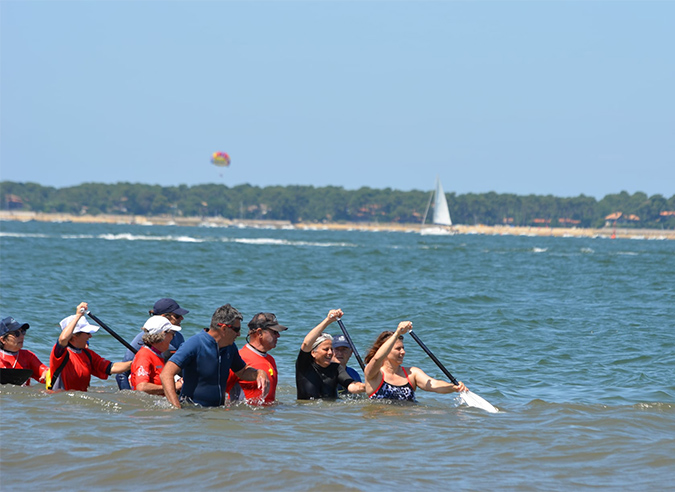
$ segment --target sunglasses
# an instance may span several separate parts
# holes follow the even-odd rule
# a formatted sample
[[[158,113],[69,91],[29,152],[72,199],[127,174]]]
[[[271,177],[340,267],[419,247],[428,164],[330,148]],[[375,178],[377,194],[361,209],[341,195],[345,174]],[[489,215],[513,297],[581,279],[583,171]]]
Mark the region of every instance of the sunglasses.
[[[18,337],[26,334],[27,330],[26,328],[21,328],[21,329],[10,332],[7,334],[14,336],[14,337]]]
[[[217,323],[218,326],[223,327],[227,327],[233,330],[234,332],[239,333],[240,333],[241,329],[241,327],[236,327],[232,325],[228,324],[221,323]]]

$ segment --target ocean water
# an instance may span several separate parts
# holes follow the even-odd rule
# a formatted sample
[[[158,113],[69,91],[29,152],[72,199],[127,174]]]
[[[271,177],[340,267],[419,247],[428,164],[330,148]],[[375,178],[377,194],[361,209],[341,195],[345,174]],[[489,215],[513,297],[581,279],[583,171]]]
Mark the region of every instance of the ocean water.
[[[0,314],[30,323],[25,346],[46,362],[58,334],[58,322],[86,300],[92,312],[129,341],[137,334],[155,300],[168,295],[190,311],[182,325],[187,338],[206,326],[215,308],[228,302],[243,312],[246,322],[258,311],[272,311],[287,327],[274,353],[281,374],[277,405],[263,409],[241,405],[212,409],[171,409],[163,398],[118,390],[113,379],[93,381],[89,392],[46,393],[41,387],[0,386],[0,489],[5,490],[387,490],[666,490],[675,484],[675,243],[669,241],[497,236],[429,237],[410,233],[313,231],[1,222],[0,227]],[[417,334],[454,375],[501,410],[496,415],[462,405],[455,396],[418,392],[418,405],[375,404],[358,398],[334,402],[299,402],[295,399],[294,362],[304,335],[334,307],[346,311],[343,320],[362,357],[380,331],[394,328],[400,320],[412,320]],[[413,340],[406,337],[406,362],[442,379],[443,374]],[[125,348],[101,329],[90,342],[93,349],[110,360],[121,360]],[[327,331],[339,333],[336,323]]]

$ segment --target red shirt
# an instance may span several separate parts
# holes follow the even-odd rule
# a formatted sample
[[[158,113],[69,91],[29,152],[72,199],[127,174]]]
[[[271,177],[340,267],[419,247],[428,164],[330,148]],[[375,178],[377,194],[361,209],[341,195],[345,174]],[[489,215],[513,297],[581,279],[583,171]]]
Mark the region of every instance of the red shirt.
[[[278,381],[278,374],[275,360],[270,354],[264,354],[247,344],[239,350],[239,354],[246,363],[254,368],[267,372],[270,380],[270,389],[268,394],[264,401],[266,403],[274,403],[275,399],[275,394]],[[226,390],[231,400],[241,400],[245,398],[249,403],[261,403],[262,390],[257,387],[257,382],[240,380],[231,370],[227,383]],[[237,384],[243,391],[243,395],[237,391]]]
[[[134,391],[139,383],[146,382],[161,385],[160,374],[164,366],[164,359],[152,349],[144,345],[134,357],[131,368],[130,383]]]
[[[16,353],[6,351],[0,349],[0,368],[29,369],[33,370],[32,378],[39,382],[44,382],[44,378],[40,381],[44,372],[49,369],[46,365],[42,364],[38,357],[32,352],[28,350],[21,349]],[[28,379],[24,385],[29,387],[30,383],[30,379]]]
[[[87,348],[79,350],[71,347],[63,348],[56,343],[50,355],[50,368],[52,375],[52,390],[68,390],[87,391],[90,381],[92,375],[104,380],[108,378],[112,364],[113,363],[101,357],[93,351]],[[56,381],[53,380],[54,374],[66,359],[68,359]]]

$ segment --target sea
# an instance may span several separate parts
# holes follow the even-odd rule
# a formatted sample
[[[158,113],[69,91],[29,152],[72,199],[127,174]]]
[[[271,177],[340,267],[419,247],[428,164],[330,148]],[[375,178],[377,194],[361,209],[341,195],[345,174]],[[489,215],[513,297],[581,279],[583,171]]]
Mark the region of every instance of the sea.
[[[510,491],[673,490],[675,486],[675,241],[476,235],[424,236],[415,233],[351,231],[24,222],[1,222],[0,227],[0,314],[31,324],[24,345],[46,363],[59,332],[58,322],[86,300],[92,313],[128,342],[139,332],[157,298],[172,297],[190,311],[182,325],[186,338],[205,328],[216,308],[229,302],[243,313],[246,322],[259,311],[273,312],[286,327],[274,352],[280,375],[276,404],[267,408],[240,404],[215,408],[171,408],[163,397],[118,390],[114,378],[93,381],[89,391],[48,394],[41,385],[0,387],[0,489],[5,490],[329,490],[334,491],[409,490]],[[380,331],[394,329],[401,320],[412,320],[416,334],[450,373],[500,410],[497,414],[467,406],[456,396],[417,391],[418,404],[382,404],[357,397],[334,401],[297,401],[293,366],[303,337],[335,307],[344,310],[343,321],[362,358]],[[418,366],[433,378],[447,377],[412,338],[406,336],[404,366]],[[91,348],[108,360],[121,360],[126,348],[102,329],[91,339]],[[341,329],[334,323],[327,331],[337,335]]]

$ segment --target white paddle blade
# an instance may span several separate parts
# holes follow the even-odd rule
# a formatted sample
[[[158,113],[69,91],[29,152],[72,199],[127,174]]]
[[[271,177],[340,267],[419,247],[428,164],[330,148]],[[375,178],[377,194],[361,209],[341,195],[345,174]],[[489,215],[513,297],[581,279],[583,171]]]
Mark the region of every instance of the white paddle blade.
[[[479,408],[486,411],[490,413],[499,413],[498,409],[496,408],[485,399],[475,394],[470,391],[466,391],[459,394],[460,398],[467,406]]]

